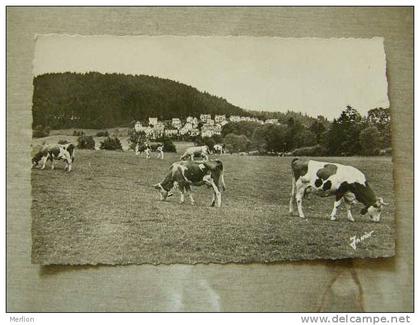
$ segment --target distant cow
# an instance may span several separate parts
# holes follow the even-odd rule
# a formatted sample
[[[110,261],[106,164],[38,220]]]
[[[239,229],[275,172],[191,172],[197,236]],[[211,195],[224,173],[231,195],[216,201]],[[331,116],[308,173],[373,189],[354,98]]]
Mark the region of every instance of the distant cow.
[[[177,187],[180,191],[181,195],[180,202],[184,203],[184,193],[186,192],[189,196],[192,205],[194,205],[194,200],[191,191],[191,186],[196,186],[207,185],[213,189],[213,197],[211,202],[211,206],[221,206],[221,190],[225,191],[225,186],[223,172],[223,165],[220,160],[199,162],[187,160],[173,163],[170,168],[168,173],[163,181],[154,185],[155,189],[159,190],[161,199],[163,200],[172,195],[172,191]]]
[[[305,160],[296,158],[292,160],[292,190],[289,205],[289,212],[293,215],[293,199],[296,199],[299,216],[305,218],[302,208],[302,200],[306,192],[313,190],[322,196],[335,195],[335,201],[333,209],[330,216],[330,220],[336,220],[337,209],[344,201],[347,211],[347,217],[349,221],[354,221],[351,211],[351,205],[357,202],[363,203],[364,207],[361,211],[362,216],[367,213],[374,222],[380,222],[381,211],[383,206],[387,205],[382,198],[377,197],[369,185],[364,174],[354,167],[334,163],[322,162],[311,160]]]
[[[198,146],[192,147],[187,148],[183,155],[181,156],[181,160],[184,160],[189,158],[194,161],[194,157],[197,156],[207,161],[208,160],[209,150],[208,146],[206,145],[202,146]]]
[[[144,152],[146,156],[147,159],[151,158],[150,157],[150,151],[157,152],[157,158],[164,159],[163,143],[147,143],[143,144],[137,144],[135,148],[135,151],[136,155],[140,155],[141,152]]]
[[[213,147],[214,152],[220,154],[220,155],[224,153],[224,145],[222,144],[215,144]]]
[[[37,153],[35,155],[32,160],[32,167],[36,167],[40,162],[41,166],[40,169],[44,169],[48,160],[51,161],[51,169],[55,169],[55,163],[54,165],[55,160],[63,160],[65,163],[65,170],[70,172],[72,168],[72,163],[74,162],[75,152],[75,146],[69,142],[68,144],[64,144],[50,145],[45,146]]]

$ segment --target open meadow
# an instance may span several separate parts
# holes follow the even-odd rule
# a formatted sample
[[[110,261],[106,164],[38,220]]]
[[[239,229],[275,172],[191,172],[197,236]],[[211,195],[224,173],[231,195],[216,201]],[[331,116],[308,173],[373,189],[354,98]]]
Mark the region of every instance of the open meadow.
[[[394,255],[394,214],[392,161],[390,157],[370,157],[314,158],[356,166],[364,172],[377,195],[382,197],[391,204],[384,210],[380,224],[371,222],[368,217],[359,215],[361,204],[353,206],[354,223],[347,221],[344,205],[339,211],[337,221],[328,220],[335,198],[320,198],[312,194],[308,195],[303,203],[307,221],[288,214],[288,206],[291,184],[290,157],[244,156],[226,154],[221,156],[212,155],[210,159],[219,159],[224,161],[226,192],[222,193],[222,205],[220,209],[209,206],[211,199],[211,190],[205,187],[193,188],[196,205],[192,207],[187,199],[181,206],[178,193],[164,202],[159,200],[159,195],[152,185],[162,180],[171,164],[179,159],[183,149],[181,144],[178,148],[178,153],[165,153],[165,160],[151,159],[137,156],[131,151],[120,152],[112,151],[77,150],[72,172],[65,173],[62,161],[57,164],[56,169],[32,169],[32,210],[33,262],[43,264],[67,264],[222,263],[237,262],[246,263],[304,259],[389,256]],[[358,244],[356,250],[349,245],[352,236],[360,236],[372,231],[372,236]],[[35,139],[34,147],[43,141],[56,142],[54,135],[51,139]]]

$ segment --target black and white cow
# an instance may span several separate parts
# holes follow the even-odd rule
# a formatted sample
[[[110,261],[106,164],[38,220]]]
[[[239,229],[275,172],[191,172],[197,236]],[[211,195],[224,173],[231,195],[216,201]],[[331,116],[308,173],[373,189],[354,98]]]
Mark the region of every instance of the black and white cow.
[[[157,152],[157,158],[164,159],[164,153],[163,149],[164,147],[162,143],[146,143],[141,145],[139,144],[136,145],[135,150],[136,155],[140,155],[141,151],[145,153],[147,159],[151,158],[150,157],[150,152]]]
[[[55,169],[55,160],[63,160],[65,163],[65,168],[69,173],[72,169],[72,164],[75,158],[75,146],[70,143],[65,144],[49,145],[43,147],[32,159],[32,167],[36,167],[39,164],[41,164],[41,169],[45,169],[46,163],[48,160],[51,161],[51,169]]]
[[[184,153],[181,157],[181,160],[189,159],[194,160],[194,157],[200,157],[205,160],[207,161],[208,160],[208,156],[210,152],[209,147],[206,145],[202,146],[196,146],[187,148]]]
[[[224,153],[224,144],[215,144],[213,147],[214,152],[219,154],[220,155]]]
[[[297,204],[299,216],[305,218],[302,208],[302,201],[306,192],[313,191],[321,196],[335,195],[335,201],[333,209],[330,215],[330,220],[336,220],[337,209],[343,202],[346,207],[348,220],[354,221],[351,211],[351,206],[357,201],[363,204],[364,208],[360,211],[362,215],[368,213],[372,221],[379,222],[383,205],[388,205],[381,197],[377,197],[369,185],[364,174],[359,170],[353,167],[340,164],[295,158],[292,161],[292,188],[289,206],[289,212],[293,215],[293,200],[295,199]]]
[[[155,189],[159,190],[161,199],[163,200],[172,195],[174,190],[178,188],[181,194],[180,201],[182,204],[184,201],[184,193],[186,192],[189,196],[192,205],[194,205],[194,200],[191,191],[191,186],[196,186],[207,185],[213,189],[213,197],[211,202],[211,206],[221,206],[221,191],[225,191],[225,186],[223,172],[223,165],[220,160],[199,162],[187,160],[173,163],[169,169],[168,173],[162,182],[154,185]]]

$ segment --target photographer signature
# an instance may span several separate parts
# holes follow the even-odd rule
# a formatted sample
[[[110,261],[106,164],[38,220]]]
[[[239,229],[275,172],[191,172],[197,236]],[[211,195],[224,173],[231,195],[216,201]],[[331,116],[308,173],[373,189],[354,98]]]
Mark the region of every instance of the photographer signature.
[[[371,237],[374,232],[373,230],[369,232],[366,232],[361,236],[360,237],[354,236],[350,238],[350,244],[349,244],[355,251],[357,248],[357,244],[358,244]]]

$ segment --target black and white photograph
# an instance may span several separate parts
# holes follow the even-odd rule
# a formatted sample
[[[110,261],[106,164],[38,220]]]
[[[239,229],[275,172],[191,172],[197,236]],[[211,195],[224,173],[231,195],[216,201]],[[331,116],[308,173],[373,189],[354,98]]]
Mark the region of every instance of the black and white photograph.
[[[288,260],[297,260],[388,257],[394,255],[394,205],[391,119],[383,38],[296,38],[229,36],[134,36],[39,34],[35,36],[35,51],[33,63],[33,86],[31,162],[32,206],[32,262],[38,264],[126,264],[269,263]]]

